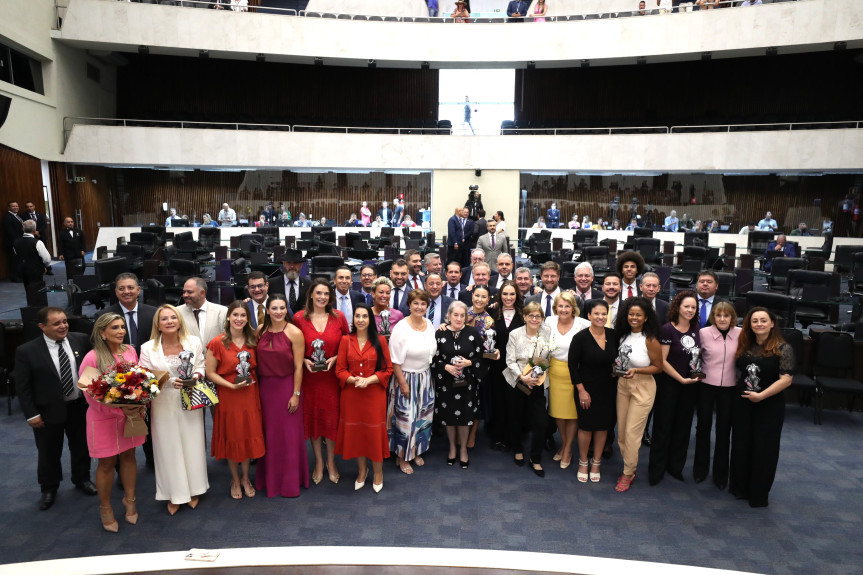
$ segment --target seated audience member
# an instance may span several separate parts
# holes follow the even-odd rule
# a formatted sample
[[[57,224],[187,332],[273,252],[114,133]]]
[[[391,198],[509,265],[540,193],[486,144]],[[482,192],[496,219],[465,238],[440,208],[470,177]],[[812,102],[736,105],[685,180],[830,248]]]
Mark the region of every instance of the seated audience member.
[[[218,222],[212,219],[209,213],[204,213],[202,217],[202,227],[205,226],[216,227],[220,227]]]
[[[638,10],[633,12],[634,15],[639,16],[647,15],[648,13],[646,6],[645,0],[641,0],[638,5]]]
[[[586,215],[582,217],[581,229],[592,229],[592,225],[591,218]]]
[[[685,213],[684,213],[682,218],[680,218],[679,231],[693,231],[696,222]]]
[[[781,252],[786,257],[796,257],[796,247],[792,244],[788,244],[786,236],[784,234],[780,234],[775,240],[769,243],[766,252],[765,250],[765,257],[769,258],[764,262],[764,268],[766,271],[770,271],[772,261],[768,255],[772,252]]]
[[[378,215],[371,225],[372,228],[378,228],[385,227],[385,226],[380,215]]]
[[[680,225],[680,221],[677,217],[676,210],[672,210],[669,216],[665,218],[664,230],[668,232],[677,232]]]
[[[634,231],[635,229],[639,227],[637,218],[632,218],[629,224],[626,228],[625,231]]]
[[[544,229],[547,227],[544,219],[541,215],[532,227],[532,229]]]
[[[294,227],[311,227],[311,222],[307,221],[304,213],[300,212],[298,219],[294,223]]]
[[[612,223],[610,228],[608,229],[616,231],[621,231],[620,220],[615,218]]]
[[[715,5],[718,0],[695,0],[695,4],[699,9],[704,10],[710,10],[716,7]]]
[[[580,229],[580,224],[578,220],[578,216],[577,214],[573,214],[573,215],[567,226],[570,229]]]
[[[720,230],[720,225],[718,221],[719,220],[712,220],[710,224],[708,226],[706,231],[712,233],[718,233]]]
[[[762,4],[762,0],[743,0],[739,5],[740,7],[749,6],[760,5]]]
[[[691,229],[692,232],[700,232],[705,231],[703,222],[700,220],[696,220],[695,224]]]
[[[739,230],[738,234],[748,235],[751,232],[756,230],[756,226],[755,222],[750,222]]]
[[[266,220],[266,216],[262,214],[259,218],[259,220],[255,222],[255,227],[266,227],[270,225]]]
[[[607,223],[602,219],[604,218],[598,218],[596,222],[591,227],[591,229],[599,231],[599,230],[603,230],[607,228]]]
[[[327,222],[326,217],[322,217],[318,220],[315,220],[311,221],[311,226],[315,227],[320,226],[326,226]]]
[[[833,224],[832,220],[829,216],[824,218],[823,217],[822,228],[822,235],[833,232]]]
[[[237,12],[248,12],[248,0],[230,0],[230,10]]]
[[[758,229],[766,231],[775,231],[778,229],[778,225],[775,219],[772,218],[772,213],[768,211],[763,219],[758,222]]]
[[[401,224],[402,227],[407,228],[417,227],[417,224],[412,219],[409,215],[404,215],[404,219]]]
[[[291,226],[292,217],[290,211],[286,210],[282,210],[282,211],[279,217],[281,226]]]
[[[789,235],[794,236],[811,236],[806,223],[802,221],[798,226],[798,227],[791,231]]]
[[[351,213],[349,219],[345,221],[344,226],[347,227],[357,227],[361,225],[357,219],[356,213]]]
[[[175,208],[171,208],[168,216],[165,221],[165,227],[171,227],[172,225],[172,220],[179,217]]]

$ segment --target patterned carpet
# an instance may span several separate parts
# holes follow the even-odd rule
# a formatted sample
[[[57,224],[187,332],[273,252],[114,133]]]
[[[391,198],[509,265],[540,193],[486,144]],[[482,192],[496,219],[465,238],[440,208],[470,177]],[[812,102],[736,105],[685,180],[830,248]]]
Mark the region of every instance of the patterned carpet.
[[[356,463],[338,461],[343,480],[336,486],[326,481],[293,499],[232,500],[228,494],[229,474],[226,464],[212,460],[209,466],[211,490],[195,511],[185,507],[172,518],[161,503],[154,502],[154,473],[143,467],[143,454],[139,451],[139,525],[120,524],[119,535],[104,533],[99,524],[97,500],[77,492],[66,478],[52,510],[39,512],[34,439],[16,405],[13,417],[0,416],[3,510],[0,516],[0,560],[4,563],[78,556],[228,547],[319,545],[476,548],[548,552],[662,562],[774,574],[828,573],[834,575],[859,573],[863,560],[863,496],[863,462],[858,439],[863,416],[842,411],[826,412],[824,426],[813,426],[811,410],[789,405],[776,484],[771,493],[770,508],[754,510],[708,482],[697,485],[691,481],[691,462],[687,467],[685,484],[668,477],[652,489],[646,482],[647,449],[643,449],[638,478],[629,493],[617,494],[612,487],[622,465],[618,454],[604,465],[600,484],[578,484],[574,466],[564,471],[546,459],[547,478],[541,479],[512,464],[510,455],[489,451],[482,433],[469,470],[446,466],[444,440],[435,439],[425,466],[410,477],[385,464],[385,489],[376,495],[368,483],[362,492],[353,492]],[[115,511],[121,513],[120,494],[115,489]]]

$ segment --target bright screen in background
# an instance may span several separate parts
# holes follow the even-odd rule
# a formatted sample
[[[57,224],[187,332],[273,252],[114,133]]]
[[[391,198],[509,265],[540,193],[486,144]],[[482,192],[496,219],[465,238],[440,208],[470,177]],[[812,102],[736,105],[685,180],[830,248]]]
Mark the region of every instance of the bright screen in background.
[[[515,69],[472,69],[468,70],[454,69],[441,69],[439,73],[439,114],[437,118],[451,120],[454,135],[499,135],[502,120],[514,120]],[[465,121],[465,96],[469,98],[471,106],[471,119],[469,126]]]

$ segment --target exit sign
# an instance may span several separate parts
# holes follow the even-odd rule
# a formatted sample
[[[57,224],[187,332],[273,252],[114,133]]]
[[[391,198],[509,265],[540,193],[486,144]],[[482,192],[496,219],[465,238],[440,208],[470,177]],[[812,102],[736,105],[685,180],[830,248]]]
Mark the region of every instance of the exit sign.
[[[86,183],[87,179],[86,177],[75,177],[74,180],[77,183]]]

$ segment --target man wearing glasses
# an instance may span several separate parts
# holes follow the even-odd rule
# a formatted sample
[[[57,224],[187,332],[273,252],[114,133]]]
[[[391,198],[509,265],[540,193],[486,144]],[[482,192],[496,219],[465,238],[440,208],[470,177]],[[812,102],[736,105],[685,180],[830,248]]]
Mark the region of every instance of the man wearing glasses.
[[[249,274],[247,287],[250,297],[246,304],[248,308],[250,323],[255,330],[263,323],[267,311],[268,291],[269,285],[265,274],[260,271],[254,271]],[[292,315],[290,311],[288,315]]]

